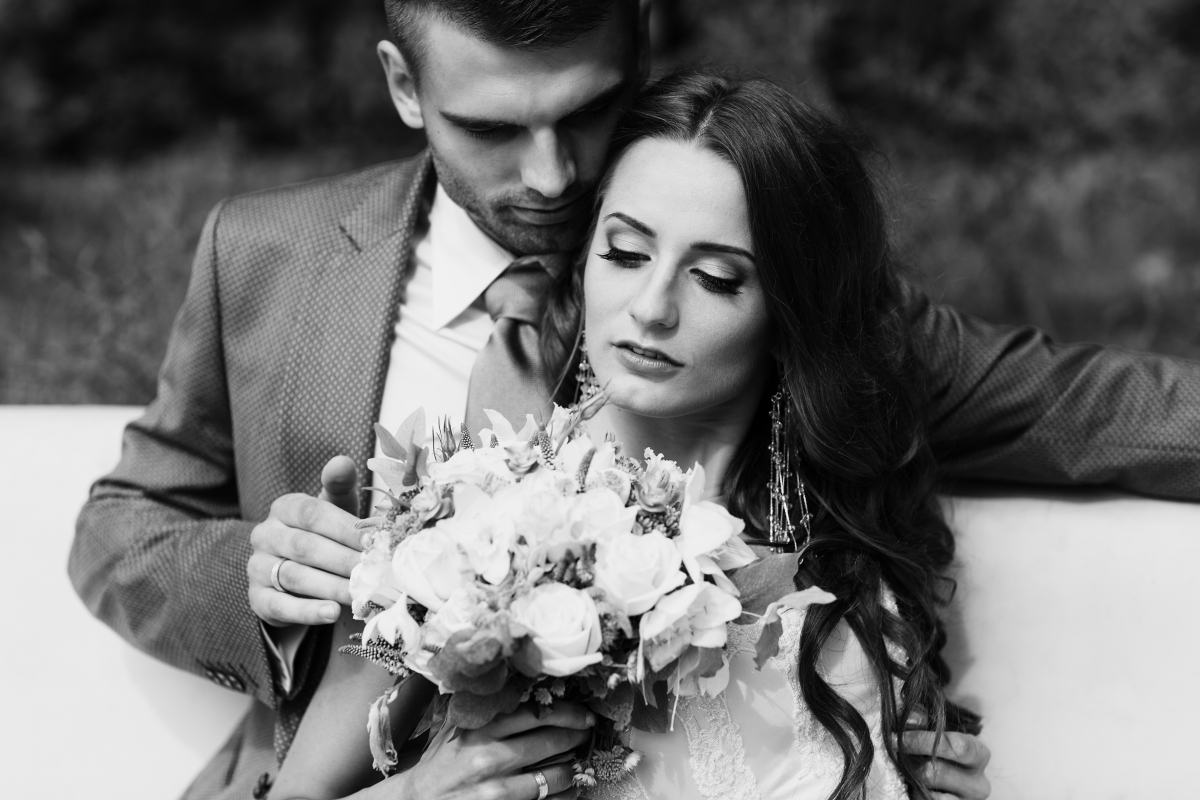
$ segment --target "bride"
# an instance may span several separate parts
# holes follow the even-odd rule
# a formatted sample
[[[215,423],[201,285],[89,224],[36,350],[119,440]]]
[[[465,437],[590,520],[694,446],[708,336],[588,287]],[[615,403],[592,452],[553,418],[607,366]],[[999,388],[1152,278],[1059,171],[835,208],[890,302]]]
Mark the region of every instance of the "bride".
[[[718,698],[682,698],[672,731],[656,734],[633,730],[629,744],[646,755],[631,779],[592,790],[597,798],[927,798],[919,762],[896,748],[896,737],[919,720],[938,733],[948,728],[978,730],[978,719],[945,700],[940,611],[953,585],[942,574],[953,558],[953,541],[933,494],[935,467],[925,436],[920,378],[899,310],[899,285],[889,248],[884,212],[856,141],[842,127],[765,81],[733,82],[698,71],[671,74],[645,90],[617,130],[587,247],[572,271],[560,275],[545,309],[542,327],[543,359],[551,374],[581,376],[582,388],[564,380],[563,394],[603,387],[609,400],[588,424],[593,434],[612,431],[630,454],[650,448],[682,464],[702,464],[714,499],[747,521],[747,538],[764,557],[738,575],[744,609],[756,613],[794,589],[818,585],[838,598],[803,612],[785,611],[780,653],[758,672],[753,659],[757,627],[729,626],[730,687]],[[421,786],[403,772],[373,785],[363,712],[392,680],[381,668],[334,653],[270,795],[274,798],[388,797],[573,797],[568,765],[537,767],[538,762],[586,742],[591,715],[564,703],[541,720],[522,710],[469,733],[432,732],[429,747],[408,757],[427,762]],[[425,698],[415,687],[394,702],[390,715],[406,739]],[[345,643],[350,627],[341,622],[333,646]]]

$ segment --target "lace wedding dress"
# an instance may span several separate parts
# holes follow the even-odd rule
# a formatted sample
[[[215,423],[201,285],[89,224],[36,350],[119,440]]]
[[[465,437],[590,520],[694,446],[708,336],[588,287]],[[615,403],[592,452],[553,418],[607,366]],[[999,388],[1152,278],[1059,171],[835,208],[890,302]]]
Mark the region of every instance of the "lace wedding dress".
[[[632,729],[629,744],[646,756],[633,775],[619,784],[601,784],[584,796],[596,800],[824,800],[832,795],[842,775],[842,750],[806,707],[797,677],[800,635],[805,613],[787,609],[782,613],[783,627],[779,654],[758,671],[754,667],[754,646],[760,630],[756,625],[730,625],[727,652],[730,657],[730,682],[721,696],[682,698],[677,705],[673,730],[659,735]],[[830,686],[859,711],[870,728],[875,755],[867,785],[869,800],[906,800],[905,784],[885,752],[881,736],[879,682],[856,636],[843,620],[823,649],[820,671]]]

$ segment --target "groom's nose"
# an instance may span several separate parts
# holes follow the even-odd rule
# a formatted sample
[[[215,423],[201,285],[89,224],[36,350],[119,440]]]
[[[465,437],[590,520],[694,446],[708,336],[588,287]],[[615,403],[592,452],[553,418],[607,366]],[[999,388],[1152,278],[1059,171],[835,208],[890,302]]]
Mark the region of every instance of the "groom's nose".
[[[529,145],[522,154],[521,175],[523,183],[527,188],[537,191],[544,197],[553,199],[559,197],[576,180],[576,166],[574,157],[568,140],[552,127],[532,131]]]

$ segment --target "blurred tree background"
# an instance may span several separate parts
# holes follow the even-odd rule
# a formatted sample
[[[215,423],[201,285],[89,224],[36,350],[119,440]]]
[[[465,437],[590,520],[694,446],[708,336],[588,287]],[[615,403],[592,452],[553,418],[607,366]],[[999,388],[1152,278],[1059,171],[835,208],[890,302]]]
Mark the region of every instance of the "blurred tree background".
[[[823,108],[844,114],[871,132],[879,144],[901,251],[932,295],[996,322],[1032,322],[1067,340],[1086,339],[1200,359],[1200,0],[656,0],[655,41],[658,66],[702,60],[772,76]],[[178,4],[141,0],[0,0],[0,403],[146,403],[186,283],[195,242],[207,210],[226,195],[315,177],[416,152],[422,140],[399,123],[387,99],[372,45],[386,34],[379,0],[271,0]]]

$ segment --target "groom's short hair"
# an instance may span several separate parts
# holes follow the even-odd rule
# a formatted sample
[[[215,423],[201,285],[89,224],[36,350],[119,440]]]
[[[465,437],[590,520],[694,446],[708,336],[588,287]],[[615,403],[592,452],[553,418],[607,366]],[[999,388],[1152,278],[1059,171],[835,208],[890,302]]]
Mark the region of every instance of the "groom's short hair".
[[[459,27],[482,40],[500,46],[533,51],[557,48],[567,45],[595,29],[616,14],[625,17],[630,27],[630,35],[635,37],[637,29],[638,0],[383,0],[390,33],[418,82],[424,55],[422,29],[425,19],[433,15]]]

